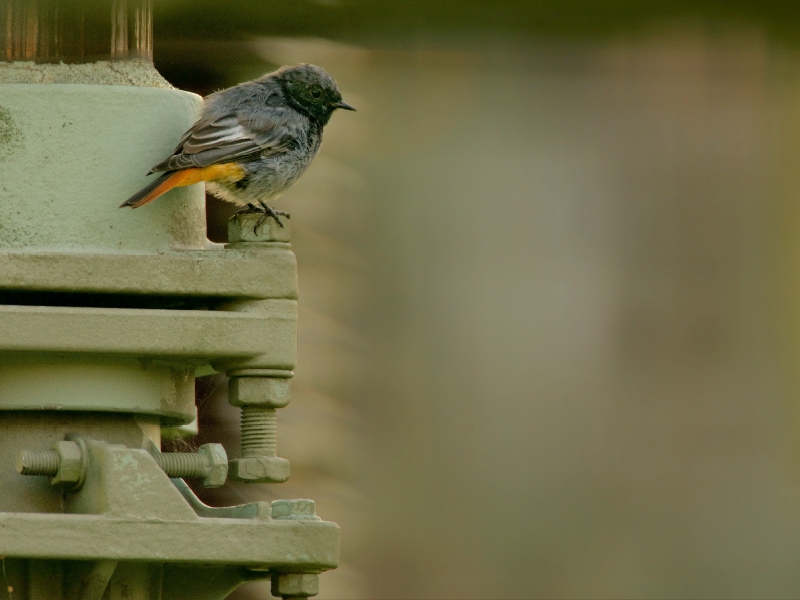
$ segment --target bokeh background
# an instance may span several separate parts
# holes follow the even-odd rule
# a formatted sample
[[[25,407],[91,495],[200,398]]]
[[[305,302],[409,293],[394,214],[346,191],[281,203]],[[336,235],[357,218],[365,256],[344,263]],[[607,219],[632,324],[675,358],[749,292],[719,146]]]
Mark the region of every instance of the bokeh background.
[[[291,213],[301,288],[299,361],[291,405],[280,413],[280,454],[292,461],[292,481],[278,486],[229,486],[203,497],[216,504],[283,497],[313,497],[321,516],[343,526],[342,568],[321,577],[321,598],[771,598],[800,596],[800,81],[800,4],[795,1],[538,0],[530,2],[349,0],[238,1],[174,0],[155,3],[154,56],[157,69],[176,86],[203,94],[258,76],[283,64],[317,63],[332,73],[357,113],[337,113],[326,130],[324,147],[305,177],[276,204]],[[199,388],[203,441],[236,431],[237,413],[226,403],[224,380],[206,377]],[[209,198],[209,236],[222,241],[229,207]],[[239,600],[269,598],[268,585],[254,582],[231,596]]]

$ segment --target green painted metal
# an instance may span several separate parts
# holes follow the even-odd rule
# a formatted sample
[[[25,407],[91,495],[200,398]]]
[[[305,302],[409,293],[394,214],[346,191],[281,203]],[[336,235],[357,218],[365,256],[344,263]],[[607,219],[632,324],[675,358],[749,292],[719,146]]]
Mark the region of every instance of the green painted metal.
[[[83,561],[95,566],[111,561],[109,579],[127,561],[149,561],[165,569],[156,575],[161,581],[169,574],[163,563],[181,565],[181,579],[196,577],[200,573],[217,572],[216,585],[211,577],[204,598],[220,598],[241,582],[299,570],[305,573],[315,573],[338,566],[339,527],[333,523],[319,520],[314,513],[312,501],[302,501],[303,511],[287,514],[284,501],[276,501],[274,510],[265,502],[218,510],[203,505],[185,484],[175,485],[161,469],[148,451],[81,438],[89,455],[85,481],[79,490],[64,496],[64,514],[30,513],[0,513],[0,554],[6,557],[23,557],[28,561],[42,560]],[[195,590],[173,585],[169,594],[159,594],[165,600],[196,600]],[[146,600],[153,596],[141,595],[133,600]],[[231,572],[236,574],[231,588]]]
[[[278,483],[286,481],[290,475],[290,464],[288,460],[277,456],[277,408],[285,407],[291,398],[289,380],[293,374],[291,369],[282,369],[277,365],[268,365],[262,356],[225,366],[229,378],[229,399],[232,405],[241,407],[241,457],[230,460],[229,479],[245,483]],[[266,247],[289,239],[289,221],[282,223],[254,214],[242,214],[230,219],[228,228],[229,248]],[[247,313],[260,313],[266,309],[266,300],[240,299],[227,304],[226,309]]]
[[[334,523],[275,520],[206,518],[164,519],[154,515],[144,518],[116,518],[93,515],[60,515],[28,513],[18,514],[0,513],[0,523],[3,533],[0,549],[5,556],[73,560],[94,560],[111,555],[121,560],[160,560],[171,562],[213,564],[222,566],[239,564],[262,571],[300,569],[306,571],[333,569],[338,565],[339,528]]]
[[[184,358],[196,364],[204,364],[209,360],[222,361],[227,360],[276,368],[293,369],[296,361],[294,349],[285,346],[294,342],[296,333],[296,302],[292,300],[271,299],[259,301],[258,310],[242,311],[162,310],[77,307],[0,305],[0,350],[7,352],[92,353],[127,356],[144,359],[168,358]]]
[[[3,175],[0,191],[0,250],[129,254],[156,254],[178,249],[202,249],[206,247],[204,198],[201,184],[179,189],[142,210],[115,210],[120,203],[148,181],[145,173],[172,151],[177,140],[193,122],[201,104],[200,97],[183,91],[125,86],[69,84],[56,85],[0,84],[0,163]]]
[[[165,424],[188,423],[195,418],[194,395],[194,371],[190,365],[150,363],[132,358],[114,360],[108,357],[86,354],[77,356],[70,353],[52,354],[25,353],[11,354],[3,351],[0,355],[0,411],[38,410],[55,411],[96,411],[154,415],[162,418]],[[6,323],[6,316],[0,310],[0,324]]]
[[[319,587],[318,576],[315,574],[286,574],[277,576],[272,579],[272,595],[285,598],[305,598],[319,594]]]
[[[129,60],[125,61],[100,61],[82,64],[72,63],[38,63],[27,61],[0,63],[0,84],[12,83],[21,84],[80,84],[130,86],[142,86],[155,88],[174,89],[154,67],[152,62],[144,60]]]
[[[26,292],[43,291],[66,293],[118,294],[234,298],[297,298],[297,262],[288,244],[244,249],[221,249],[164,253],[156,255],[140,255],[10,252],[0,252],[0,291]]]
[[[133,600],[220,600],[242,582],[273,577],[275,592],[288,598],[316,594],[316,574],[338,565],[339,526],[316,518],[312,501],[296,500],[218,508],[203,505],[181,479],[170,479],[159,464],[172,474],[188,472],[218,486],[225,477],[251,482],[284,481],[289,475],[289,462],[277,456],[275,410],[288,404],[297,344],[297,264],[290,246],[290,221],[282,228],[271,218],[258,225],[259,215],[242,215],[230,220],[229,243],[225,247],[207,241],[202,186],[174,190],[153,204],[137,210],[117,210],[119,203],[146,182],[144,173],[170,150],[195,117],[201,99],[177,90],[110,85],[50,85],[0,84],[0,375],[0,551],[15,600],[58,600],[124,597]],[[195,419],[194,377],[213,370],[231,375],[231,401],[243,409],[243,448],[229,462],[221,449],[212,456],[159,457],[161,434]],[[50,476],[22,476],[14,469],[14,456],[26,449],[28,465],[55,455],[59,463],[51,486],[52,464],[21,469]]]

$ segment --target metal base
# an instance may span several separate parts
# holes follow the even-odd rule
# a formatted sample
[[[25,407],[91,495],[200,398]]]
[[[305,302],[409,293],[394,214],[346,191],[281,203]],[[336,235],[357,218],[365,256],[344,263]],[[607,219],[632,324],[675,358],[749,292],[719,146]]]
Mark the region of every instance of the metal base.
[[[261,502],[226,508],[213,508],[202,504],[182,480],[169,480],[148,451],[86,439],[89,462],[85,483],[78,492],[63,492],[63,513],[0,513],[0,556],[5,556],[8,584],[16,590],[14,600],[99,600],[115,586],[129,590],[125,598],[131,600],[222,600],[242,582],[286,574],[315,574],[338,566],[339,526],[320,520],[308,509],[310,501],[275,501],[275,516],[269,503]],[[50,581],[49,591],[42,591],[42,577]]]

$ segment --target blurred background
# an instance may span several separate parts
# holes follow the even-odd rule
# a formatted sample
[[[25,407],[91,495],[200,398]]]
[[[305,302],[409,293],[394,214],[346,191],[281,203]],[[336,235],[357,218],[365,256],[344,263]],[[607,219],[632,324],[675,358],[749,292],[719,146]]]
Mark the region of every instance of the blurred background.
[[[291,405],[280,413],[280,455],[292,460],[293,479],[278,486],[229,486],[203,497],[216,504],[283,497],[313,497],[319,515],[343,527],[342,568],[321,577],[321,598],[605,598],[800,597],[800,77],[800,3],[789,1],[540,0],[536,1],[253,0],[247,1],[173,0],[154,3],[154,57],[157,68],[174,86],[204,94],[259,76],[283,64],[316,63],[332,73],[357,113],[336,113],[325,133],[325,145],[305,177],[275,204],[291,213],[301,288],[299,361]],[[236,431],[237,410],[226,405],[224,380],[215,375],[199,385],[203,441]],[[209,236],[222,242],[231,208],[209,198]],[[270,598],[266,583],[244,585],[231,599]]]

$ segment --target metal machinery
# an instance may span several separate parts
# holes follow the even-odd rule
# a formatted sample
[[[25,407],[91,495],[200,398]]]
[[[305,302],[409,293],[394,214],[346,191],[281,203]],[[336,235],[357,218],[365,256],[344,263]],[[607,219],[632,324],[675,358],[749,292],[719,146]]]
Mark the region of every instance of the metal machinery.
[[[337,567],[339,526],[318,519],[311,500],[284,500],[224,508],[205,507],[181,478],[194,478],[214,487],[229,479],[257,483],[284,481],[290,464],[276,454],[276,410],[289,402],[289,383],[296,356],[297,285],[296,262],[289,244],[289,231],[269,220],[255,232],[255,216],[244,215],[229,222],[229,245],[211,244],[206,237],[202,186],[179,189],[142,210],[117,210],[117,205],[146,181],[144,173],[170,151],[195,118],[201,98],[166,86],[149,61],[149,0],[82,3],[113,18],[96,21],[111,29],[108,61],[61,64],[41,60],[43,34],[75,25],[50,21],[48,1],[26,12],[24,0],[6,0],[5,64],[0,65],[0,536],[0,600],[221,600],[242,582],[271,577],[273,595],[290,598],[316,595],[318,572]],[[215,371],[228,374],[230,402],[242,408],[242,446],[230,461],[220,444],[208,444],[195,453],[160,453],[162,431],[185,427],[195,419],[194,376]]]

